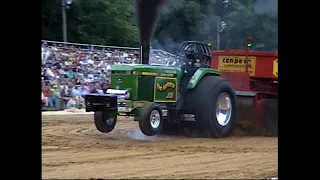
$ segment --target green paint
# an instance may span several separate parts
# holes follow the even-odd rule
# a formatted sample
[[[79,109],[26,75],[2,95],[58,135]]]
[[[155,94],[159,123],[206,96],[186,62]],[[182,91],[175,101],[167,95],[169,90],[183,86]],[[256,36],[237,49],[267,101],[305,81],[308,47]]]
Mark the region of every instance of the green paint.
[[[131,97],[132,100],[136,100],[138,97],[138,77],[137,75],[127,74],[111,74],[111,88],[114,89],[119,89],[128,90],[129,88]],[[118,78],[120,78],[123,80],[119,82],[118,82]]]
[[[177,74],[176,72],[177,76],[177,80],[179,83],[182,76],[182,69],[181,68],[177,68]]]
[[[113,65],[111,69],[111,71],[129,71],[146,72],[164,73],[172,74],[176,74],[177,73],[177,69],[181,69],[178,67],[161,66],[155,65],[137,64],[121,64],[119,65]]]
[[[155,77],[153,76],[139,76],[139,80],[138,87],[140,87],[138,92],[138,96],[140,101],[153,101],[153,97],[154,91],[153,86],[154,88],[154,81]]]
[[[180,67],[176,67],[160,66],[139,64],[135,65],[126,65],[116,65],[112,66],[111,72],[111,88],[116,89],[130,90],[131,97],[126,106],[134,108],[131,112],[119,115],[133,116],[137,119],[139,119],[140,113],[140,107],[135,107],[134,103],[141,101],[142,102],[158,102],[171,103],[176,102],[179,83],[181,79],[183,73]],[[217,70],[206,68],[199,68],[193,76],[186,88],[191,89],[195,87],[204,75],[208,74],[217,75],[221,75]],[[163,89],[164,85],[168,83],[173,83],[169,86]],[[121,81],[118,81],[120,77]],[[174,97],[170,97],[171,94]],[[167,76],[171,75],[171,77]]]
[[[207,75],[205,74],[210,74],[219,76],[220,75],[219,71],[215,70],[216,69],[204,68],[199,68],[195,73],[191,79],[187,87],[188,89],[192,89],[195,88],[198,83],[199,83],[203,76]]]
[[[176,102],[177,96],[177,79],[175,78],[171,78],[157,77],[155,78],[154,97],[154,102]]]
[[[138,101],[136,100],[145,101],[154,101],[154,85],[155,77],[162,76],[166,76],[171,75],[172,77],[176,77],[179,81],[181,77],[181,69],[178,67],[158,66],[152,65],[138,64],[134,65],[125,64],[117,65],[112,66],[111,71],[111,88],[116,89],[130,89],[131,95],[131,100]],[[117,81],[118,78],[122,78],[122,81],[120,82]]]
[[[182,76],[182,71],[180,67],[157,66],[153,65],[138,64],[134,65],[123,64],[121,65],[116,65],[112,66],[111,81],[111,88],[116,89],[129,89],[131,93],[131,100],[136,101],[144,101],[171,102],[175,102],[177,94],[177,86],[178,86]],[[189,89],[194,89],[204,75],[208,74],[219,75],[221,74],[216,70],[208,68],[199,68],[193,76],[189,83],[187,87]],[[158,82],[162,87],[166,82],[170,82],[172,77],[160,77],[163,79],[157,78],[162,75],[164,76],[171,75],[174,77],[175,89],[168,88],[166,91],[160,92],[155,89]],[[172,92],[174,96],[173,99],[168,100],[167,97],[169,92]],[[118,78],[123,79],[119,83]]]

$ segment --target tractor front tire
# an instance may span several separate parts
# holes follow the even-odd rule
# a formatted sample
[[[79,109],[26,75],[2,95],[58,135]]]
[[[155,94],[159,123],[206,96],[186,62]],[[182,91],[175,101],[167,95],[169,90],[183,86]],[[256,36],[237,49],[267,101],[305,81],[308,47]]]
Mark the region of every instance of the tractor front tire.
[[[149,136],[153,136],[161,132],[163,124],[163,119],[161,107],[157,104],[152,102],[148,102],[140,109],[139,126],[141,130],[145,135]]]
[[[195,114],[195,119],[196,121],[193,126],[197,134],[203,137],[211,137],[218,138],[225,137],[230,135],[235,125],[236,119],[237,109],[236,94],[229,82],[219,76],[206,76],[201,79],[198,85],[187,93],[185,106],[186,106],[186,112]]]
[[[117,121],[117,117],[116,115],[112,117],[112,116],[110,117],[108,113],[105,111],[99,111],[94,113],[94,119],[95,125],[98,131],[99,131],[103,133],[108,133],[112,131],[115,127]]]

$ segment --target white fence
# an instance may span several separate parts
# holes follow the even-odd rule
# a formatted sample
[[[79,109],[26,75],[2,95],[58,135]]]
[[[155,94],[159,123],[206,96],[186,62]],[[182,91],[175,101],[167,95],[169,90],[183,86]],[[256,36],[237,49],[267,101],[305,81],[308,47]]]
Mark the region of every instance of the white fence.
[[[53,41],[45,40],[41,40],[42,43],[47,43],[53,45],[55,45],[53,44],[60,46],[58,45],[69,46],[81,47],[84,49],[102,49],[108,50],[106,49],[123,50],[130,50],[137,51],[137,55],[138,54],[140,53],[139,48],[131,47],[110,46],[99,45],[89,44],[74,43],[66,42]],[[157,49],[151,49],[151,53],[157,55],[164,55],[170,57],[176,57],[175,55],[165,51]]]

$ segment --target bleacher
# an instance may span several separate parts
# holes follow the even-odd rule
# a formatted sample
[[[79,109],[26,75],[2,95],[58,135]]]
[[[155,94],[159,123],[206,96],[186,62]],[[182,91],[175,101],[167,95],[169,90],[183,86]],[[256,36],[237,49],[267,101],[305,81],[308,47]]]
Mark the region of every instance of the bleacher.
[[[101,94],[109,83],[110,85],[110,70],[112,65],[117,64],[139,64],[139,49],[130,47],[107,46],[72,43],[68,43],[52,41],[42,40],[42,79],[43,89],[46,88],[52,91],[58,91],[61,93],[49,94],[51,93],[46,94],[42,101],[44,105],[42,110],[63,110],[71,107],[78,108],[84,107],[83,98],[85,94],[83,91],[87,93],[94,91]],[[172,65],[172,62],[176,61],[176,56],[165,51],[155,49],[151,49],[150,60],[150,64]],[[62,93],[63,87],[66,92]],[[72,103],[74,100],[76,103]],[[104,85],[105,88],[101,87]]]

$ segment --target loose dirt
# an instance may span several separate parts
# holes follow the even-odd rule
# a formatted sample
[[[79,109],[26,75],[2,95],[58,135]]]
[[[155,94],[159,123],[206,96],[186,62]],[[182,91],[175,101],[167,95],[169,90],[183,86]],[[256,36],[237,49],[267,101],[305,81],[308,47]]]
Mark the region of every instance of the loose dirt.
[[[221,139],[201,139],[181,137],[157,136],[152,137],[144,136],[140,131],[137,123],[130,118],[119,118],[115,130],[108,134],[103,134],[97,131],[94,125],[92,114],[84,114],[84,113],[65,115],[53,115],[49,113],[43,113],[42,120],[42,175],[43,179],[51,179],[55,178],[64,179],[107,178],[191,178],[230,178],[244,179],[247,178],[268,178],[277,176],[278,172],[278,139],[273,137],[233,137]]]

